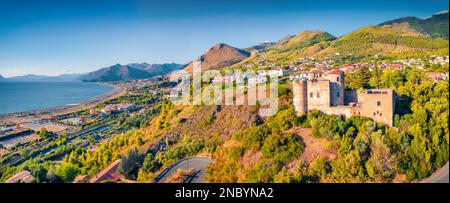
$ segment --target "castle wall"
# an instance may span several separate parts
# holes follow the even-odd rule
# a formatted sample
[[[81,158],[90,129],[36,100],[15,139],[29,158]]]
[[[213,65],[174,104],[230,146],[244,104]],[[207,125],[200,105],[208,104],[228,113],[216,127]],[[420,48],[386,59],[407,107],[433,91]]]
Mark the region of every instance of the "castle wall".
[[[293,91],[294,95],[295,95],[293,100],[296,113],[297,113],[297,116],[300,116],[308,112],[307,104],[308,106],[307,97],[307,81],[305,80],[295,80],[294,82]]]
[[[358,94],[356,90],[345,90],[344,95],[344,105],[349,105],[350,103],[354,103],[358,102]]]
[[[330,80],[319,79],[317,80],[308,80],[307,83],[307,96],[306,94],[307,102],[307,107],[308,111],[314,109],[320,110],[326,108],[330,107],[330,100],[331,102],[330,95]]]
[[[362,92],[358,92],[354,90],[344,90],[339,87],[338,90],[334,89],[331,81],[323,78],[322,79],[304,80],[295,80],[293,89],[294,91],[294,104],[297,115],[302,115],[310,110],[316,109],[328,114],[341,115],[344,119],[349,118],[352,116],[362,116],[372,118],[374,121],[393,126],[393,119],[395,107],[395,93],[393,89],[373,89]],[[340,98],[331,96],[337,91],[343,92],[344,97]],[[333,98],[337,103],[334,104],[340,104],[340,102],[345,105],[332,105]]]
[[[373,90],[368,90],[364,92],[358,92],[358,103],[359,107],[354,107],[354,114],[359,114],[362,116],[368,117],[378,122],[388,124],[386,125],[393,126],[393,118],[395,107],[395,93],[393,89],[371,89]]]
[[[331,88],[330,95],[330,104],[331,106],[335,106],[344,105],[344,99],[345,95],[344,90],[344,73],[341,71],[335,71],[337,72],[330,73],[325,75],[324,78],[328,79],[330,82],[330,90]]]
[[[353,108],[349,106],[345,106],[341,105],[342,106],[331,107],[325,108],[320,111],[324,112],[325,114],[329,114],[340,115],[344,119],[351,118],[349,117],[353,116]]]

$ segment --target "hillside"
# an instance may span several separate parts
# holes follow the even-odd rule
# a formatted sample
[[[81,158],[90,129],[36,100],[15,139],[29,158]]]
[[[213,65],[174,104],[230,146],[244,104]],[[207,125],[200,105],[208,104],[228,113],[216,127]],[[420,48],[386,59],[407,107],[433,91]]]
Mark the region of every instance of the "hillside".
[[[89,73],[80,77],[83,81],[88,82],[108,82],[126,80],[130,80],[143,79],[152,77],[152,74],[149,73],[143,70],[131,67],[127,65],[126,65],[117,64],[112,66],[100,69],[100,70]]]
[[[101,82],[122,81],[144,79],[167,74],[182,67],[182,65],[176,64],[153,64],[141,63],[143,64],[136,63],[125,65],[118,64],[108,67],[80,76],[81,81],[94,82]]]
[[[448,40],[440,39],[433,39],[425,37],[417,33],[408,30],[385,26],[367,26],[344,36],[336,40],[328,47],[317,55],[321,56],[338,53],[342,55],[369,56],[374,55],[398,57],[406,57],[410,56],[414,57],[428,55],[437,54],[439,55],[448,54]]]
[[[243,49],[249,52],[257,51],[259,52],[264,51],[277,44],[274,42],[265,42],[248,48],[245,48]]]
[[[420,19],[416,17],[407,17],[393,20],[385,22],[380,24],[380,26],[386,26],[404,29],[412,29],[425,36],[435,38],[442,38],[449,39],[449,15],[448,11],[444,11],[433,15],[430,17],[424,19]]]
[[[341,37],[337,38],[326,32],[317,30],[300,32],[298,35],[289,35],[281,39],[277,42],[264,46],[256,46],[260,52],[246,61],[251,62],[258,62],[263,61],[269,63],[285,64],[289,62],[293,62],[299,58],[307,56],[320,58],[338,53],[344,56],[350,55],[359,56],[384,56],[396,58],[415,57],[420,57],[428,55],[448,55],[448,40],[442,38],[448,39],[448,12],[441,12],[424,19],[413,17],[402,18],[382,23],[378,26],[370,26],[364,27]]]
[[[162,64],[158,64],[138,63],[131,63],[133,64],[129,64],[130,67],[146,71],[156,76],[157,75],[164,75],[175,70],[177,70],[183,68],[184,65],[173,63]]]
[[[286,61],[291,61],[297,59],[298,57],[312,55],[317,53],[328,46],[336,38],[329,33],[317,30],[307,31],[301,32],[294,36],[287,36],[280,40],[272,46],[265,52],[257,54],[251,61],[255,62],[263,60],[270,62],[282,63]]]
[[[203,71],[212,69],[216,69],[229,66],[242,61],[252,55],[247,51],[233,47],[223,43],[215,45],[198,58],[201,60],[202,69]],[[192,72],[193,64],[189,63],[184,69],[190,73]]]

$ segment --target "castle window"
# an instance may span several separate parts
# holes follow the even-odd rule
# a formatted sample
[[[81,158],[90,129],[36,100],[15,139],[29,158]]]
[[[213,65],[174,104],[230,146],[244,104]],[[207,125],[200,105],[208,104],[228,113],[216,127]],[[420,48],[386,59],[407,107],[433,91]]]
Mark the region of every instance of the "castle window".
[[[337,93],[337,97],[339,98],[340,97],[340,93],[338,91]]]
[[[339,81],[339,77],[338,76],[336,80],[337,80],[338,83]]]
[[[381,106],[381,101],[377,101],[377,106]]]
[[[311,91],[310,96],[310,98],[313,98],[313,93]]]
[[[320,94],[318,92],[317,94],[317,98],[320,98]]]

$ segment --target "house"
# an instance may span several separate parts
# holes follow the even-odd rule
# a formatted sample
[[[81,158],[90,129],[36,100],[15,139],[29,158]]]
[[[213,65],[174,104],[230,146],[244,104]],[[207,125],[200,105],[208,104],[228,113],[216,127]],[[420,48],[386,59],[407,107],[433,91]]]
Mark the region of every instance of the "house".
[[[267,77],[263,76],[257,76],[255,77],[249,78],[248,81],[248,85],[251,86],[256,86],[258,84],[262,84],[267,82]]]
[[[435,81],[441,80],[445,80],[449,78],[449,77],[448,73],[443,73],[433,72],[430,72],[426,73],[427,76],[431,78]]]
[[[289,79],[293,80],[296,79],[309,79],[313,78],[314,74],[315,73],[309,72],[302,72],[298,73],[294,75],[289,76]]]
[[[77,176],[72,183],[88,183],[89,181],[89,176],[87,175],[79,175],[81,176]]]
[[[118,111],[121,112],[129,112],[137,106],[134,104],[119,104],[117,108]]]
[[[133,104],[112,104],[105,106],[101,111],[102,113],[109,114],[124,112],[129,112],[133,110],[136,106]]]
[[[89,112],[89,114],[94,115],[98,115],[102,113],[100,110],[94,109],[90,109]]]
[[[73,125],[78,126],[83,124],[85,119],[81,117],[82,118],[78,117],[80,118],[68,118],[61,121],[70,125]]]
[[[25,170],[17,174],[5,181],[5,183],[31,183],[35,181],[35,179],[32,175],[30,171]]]
[[[110,180],[113,181],[117,181],[122,179],[122,176],[118,173],[118,169],[121,161],[120,159],[115,161],[106,168],[89,180],[89,183],[100,183],[104,181]]]

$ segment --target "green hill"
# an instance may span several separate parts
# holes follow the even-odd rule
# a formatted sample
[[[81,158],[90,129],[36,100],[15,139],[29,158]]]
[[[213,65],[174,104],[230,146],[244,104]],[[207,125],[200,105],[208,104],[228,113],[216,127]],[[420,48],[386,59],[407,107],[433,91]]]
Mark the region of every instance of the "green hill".
[[[414,31],[384,26],[367,26],[344,36],[334,41],[329,47],[322,51],[319,55],[324,55],[338,53],[342,55],[368,56],[375,55],[388,56],[397,58],[410,57],[416,57],[435,54],[440,55],[447,55],[449,42],[444,39],[434,39],[423,36]]]
[[[325,48],[328,47],[331,42],[337,38],[326,32],[321,31],[317,30],[312,31],[305,31],[293,36],[286,37],[279,41],[274,45],[272,47],[268,48],[266,52],[262,52],[257,54],[251,58],[251,62],[252,61],[268,60],[266,61],[271,62],[281,63],[295,60],[300,57],[305,56],[316,54]]]
[[[424,19],[420,19],[415,17],[407,17],[385,22],[379,25],[384,26],[401,27],[405,28],[409,28],[413,29],[422,34],[434,38],[442,38],[449,39],[449,15],[448,11],[444,11],[436,14]]]

